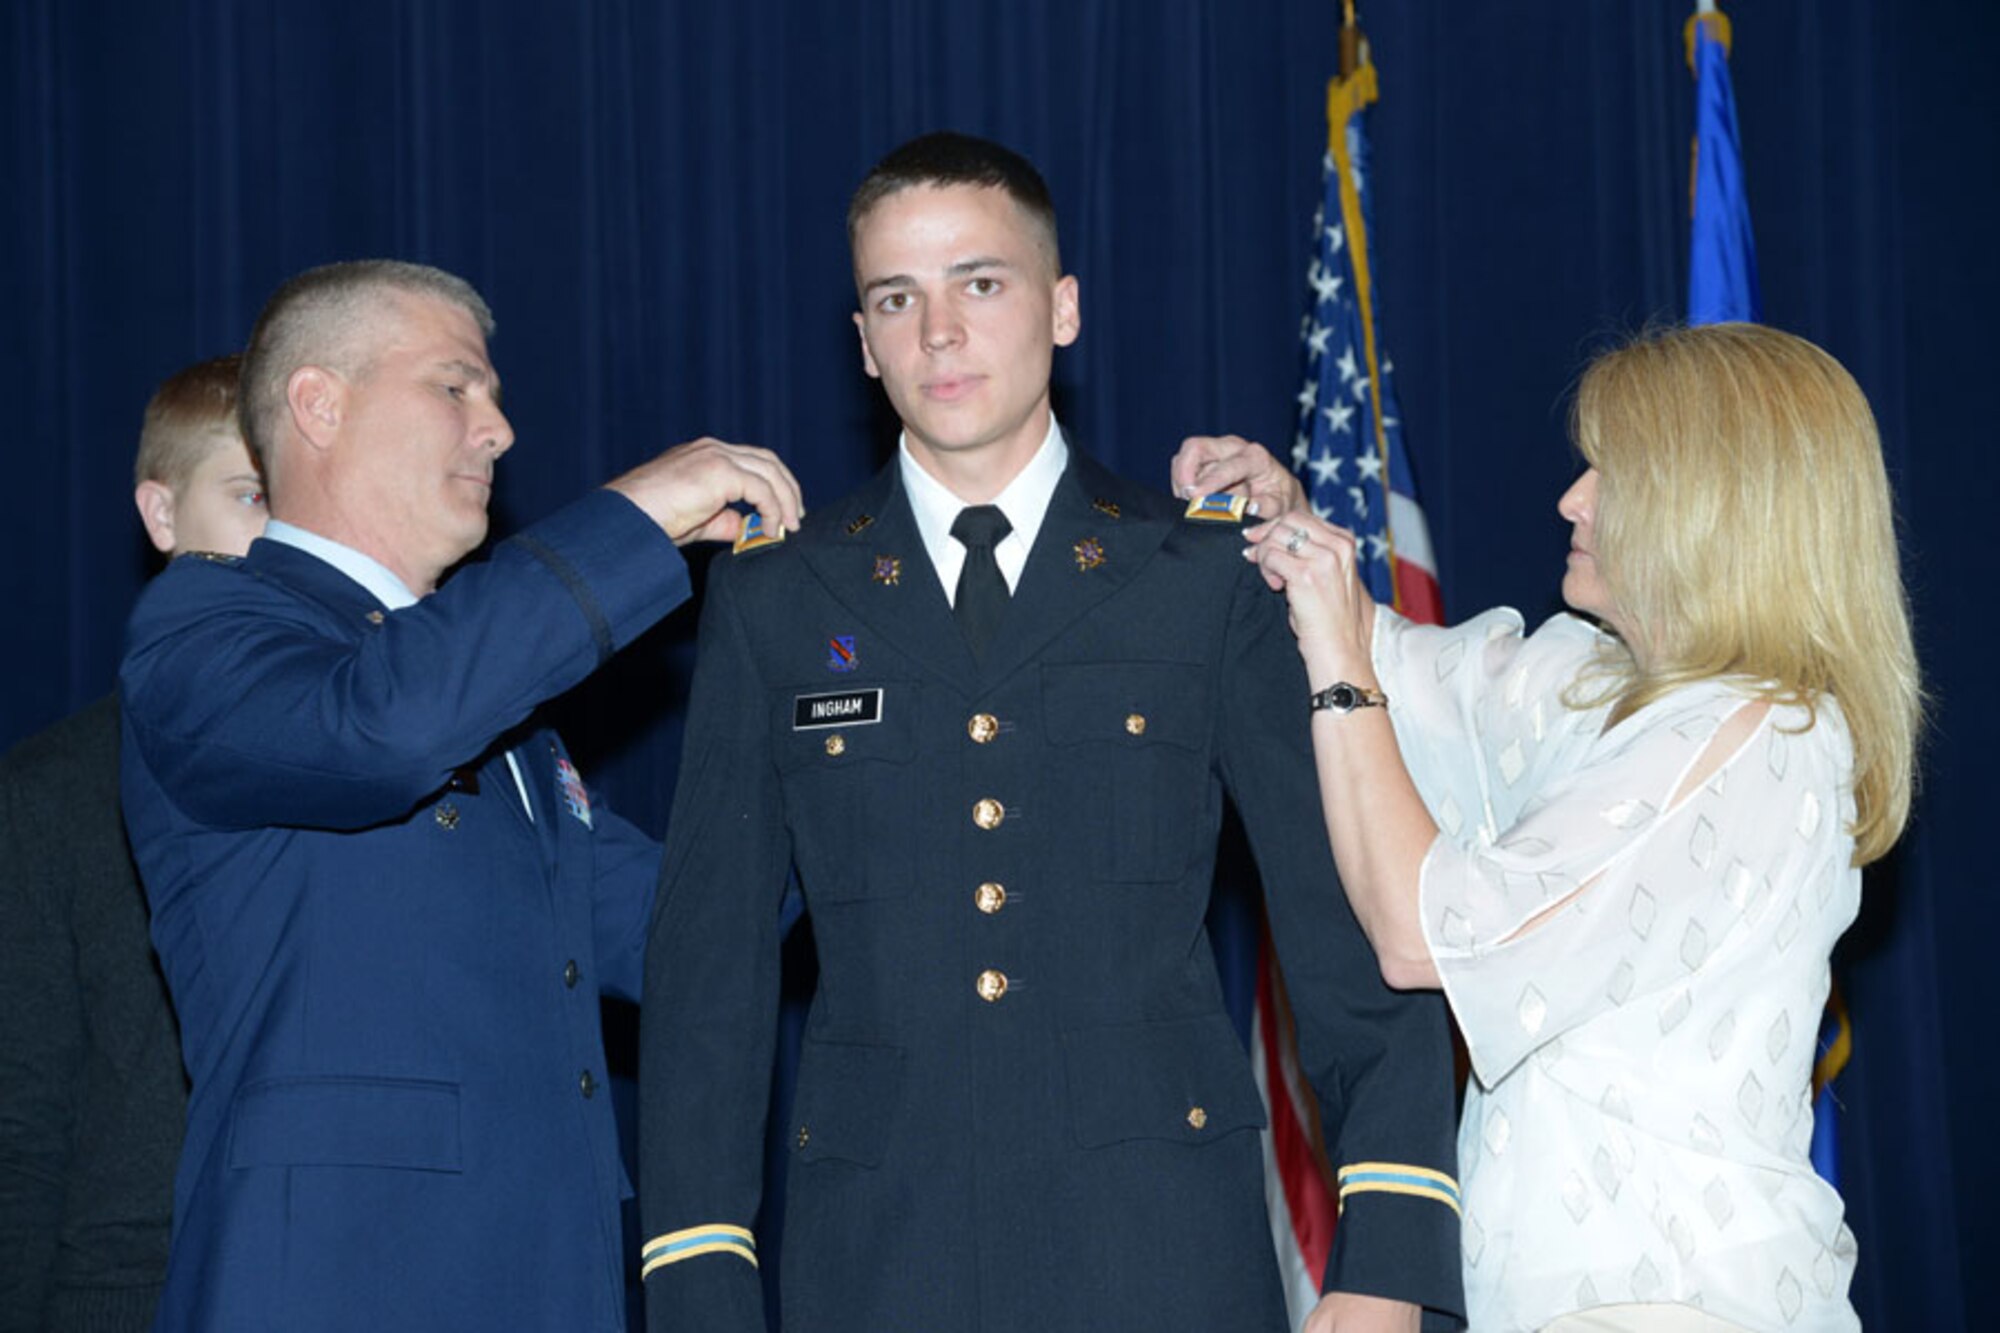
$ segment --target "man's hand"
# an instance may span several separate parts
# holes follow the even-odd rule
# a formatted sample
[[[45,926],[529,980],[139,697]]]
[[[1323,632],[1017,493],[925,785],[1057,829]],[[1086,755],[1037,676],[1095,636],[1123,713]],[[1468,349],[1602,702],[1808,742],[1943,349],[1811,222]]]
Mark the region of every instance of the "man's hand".
[[[1249,496],[1251,512],[1268,517],[1306,506],[1306,495],[1299,481],[1262,446],[1233,435],[1221,437],[1196,436],[1185,439],[1169,468],[1174,493],[1184,499],[1225,492]]]
[[[740,533],[745,517],[729,505],[744,501],[763,516],[766,531],[797,531],[804,511],[798,482],[776,455],[766,449],[731,444],[706,437],[668,450],[607,484],[634,502],[680,546],[693,541],[733,541]]]
[[[1351,1292],[1333,1292],[1324,1296],[1311,1313],[1303,1326],[1302,1333],[1419,1333],[1422,1308],[1414,1304]]]

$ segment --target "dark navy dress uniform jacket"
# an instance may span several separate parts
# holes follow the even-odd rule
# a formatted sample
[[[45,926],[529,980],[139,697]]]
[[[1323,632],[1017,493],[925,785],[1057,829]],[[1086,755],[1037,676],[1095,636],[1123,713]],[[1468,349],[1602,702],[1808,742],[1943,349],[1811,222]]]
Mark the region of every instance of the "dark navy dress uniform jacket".
[[[572,684],[688,594],[687,572],[671,542],[623,498],[603,491],[524,532],[411,608],[387,613],[359,584],[309,553],[261,540],[241,562],[180,558],[150,586],[134,613],[121,680],[126,724],[122,789],[132,842],[152,904],[154,938],[180,1015],[193,1092],[175,1199],[175,1225],[160,1330],[622,1330],[621,1174],[599,1031],[599,992],[636,994],[659,848],[589,799],[554,733],[522,728],[534,706]],[[530,823],[498,737],[515,752],[535,813]]]
[[[1229,1024],[1204,927],[1225,790],[1247,823],[1335,1164],[1387,1164],[1417,1188],[1349,1194],[1328,1284],[1460,1310],[1450,1050],[1439,997],[1389,992],[1337,884],[1318,803],[1303,672],[1282,602],[1242,558],[1239,527],[1183,520],[1180,506],[1073,453],[993,644],[977,665],[959,632],[892,468],[783,544],[717,561],[706,595],[689,731],[654,920],[643,1019],[642,1177],[647,1308],[653,1332],[749,1333],[762,1327],[754,1237],[778,970],[778,901],[796,861],[821,957],[793,1113],[782,1284],[786,1328],[811,1333],[1283,1329],[1285,1316],[1263,1197],[1258,1129],[1266,1122],[1244,1048]]]

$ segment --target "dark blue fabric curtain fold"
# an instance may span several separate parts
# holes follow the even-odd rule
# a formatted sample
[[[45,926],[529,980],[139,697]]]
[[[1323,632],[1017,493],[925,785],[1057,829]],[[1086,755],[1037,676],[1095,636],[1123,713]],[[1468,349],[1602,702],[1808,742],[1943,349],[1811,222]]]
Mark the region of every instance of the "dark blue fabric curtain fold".
[[[847,192],[872,161],[905,136],[946,125],[1003,138],[1042,165],[1059,203],[1066,262],[1081,278],[1084,337],[1057,362],[1058,411],[1080,444],[1120,471],[1158,481],[1183,434],[1227,429],[1289,443],[1308,242],[1339,6],[1328,0],[851,0],[847,3],[473,0],[15,0],[0,20],[7,206],[0,210],[0,383],[16,414],[0,514],[13,634],[0,691],[0,744],[9,744],[107,688],[147,558],[127,497],[140,410],[154,383],[182,364],[239,346],[263,297],[290,272],[329,259],[382,253],[437,263],[471,277],[499,313],[494,351],[520,441],[500,473],[496,530],[514,528],[672,442],[705,432],[777,447],[825,503],[886,458],[895,423],[858,365],[843,218]],[[1994,250],[1997,10],[1974,3],[1762,0],[1735,6],[1734,77],[1769,320],[1818,340],[1853,369],[1877,408],[1903,508],[1923,655],[1941,703],[1917,820],[1904,849],[1877,874],[1842,965],[1858,1046],[1844,1083],[1846,1187],[1862,1257],[1856,1297],[1871,1328],[1966,1328],[1965,1265],[1994,1234],[1980,1184],[2000,1177],[1991,1108],[1995,989],[1984,948],[2000,931],[1980,829],[1999,790],[2000,716],[1985,682],[1995,564],[1980,529],[2000,484],[1984,396],[1986,320],[2000,299]],[[1566,389],[1592,348],[1619,331],[1678,314],[1686,273],[1686,177],[1692,90],[1679,43],[1688,0],[1566,5],[1379,0],[1363,5],[1383,85],[1372,127],[1383,320],[1452,614],[1508,601],[1534,617],[1554,609],[1565,534],[1552,505],[1575,468],[1562,431]],[[671,793],[694,619],[683,612],[562,704],[565,732],[617,807],[659,831]]]

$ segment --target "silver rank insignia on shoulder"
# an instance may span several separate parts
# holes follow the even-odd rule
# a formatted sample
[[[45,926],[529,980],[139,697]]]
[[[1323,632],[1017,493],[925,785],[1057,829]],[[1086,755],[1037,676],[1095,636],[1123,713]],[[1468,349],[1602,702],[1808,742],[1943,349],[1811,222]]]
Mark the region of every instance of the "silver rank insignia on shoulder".
[[[895,586],[900,585],[901,561],[898,557],[879,555],[874,558],[871,577],[873,582],[886,586]]]
[[[782,543],[786,535],[781,527],[767,532],[762,514],[753,512],[746,517],[742,530],[732,549],[735,555]]]
[[[1122,512],[1120,505],[1114,501],[1100,497],[1092,500],[1092,509],[1114,519],[1119,518]]]
[[[873,524],[875,520],[872,515],[864,513],[851,520],[845,527],[845,531],[848,536],[856,536]]]
[[[1247,510],[1248,497],[1219,493],[1200,497],[1190,501],[1184,515],[1187,519],[1199,521],[1240,523]]]
[[[1073,550],[1078,570],[1084,572],[1096,569],[1105,563],[1105,551],[1100,541],[1094,537],[1087,537],[1075,543]]]

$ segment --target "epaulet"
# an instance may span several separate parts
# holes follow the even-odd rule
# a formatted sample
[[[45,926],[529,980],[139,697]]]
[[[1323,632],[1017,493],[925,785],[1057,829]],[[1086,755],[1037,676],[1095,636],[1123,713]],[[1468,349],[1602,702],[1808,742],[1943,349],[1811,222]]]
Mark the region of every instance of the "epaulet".
[[[233,554],[196,550],[188,550],[175,553],[174,560],[189,559],[198,560],[210,563],[232,567],[240,566],[243,562],[243,557]]]
[[[1249,504],[1247,497],[1221,493],[1199,497],[1190,501],[1184,513],[1184,518],[1191,521],[1241,524]]]
[[[771,531],[766,530],[762,514],[753,512],[747,516],[740,534],[732,548],[733,554],[740,555],[780,544],[786,539],[782,526]]]

